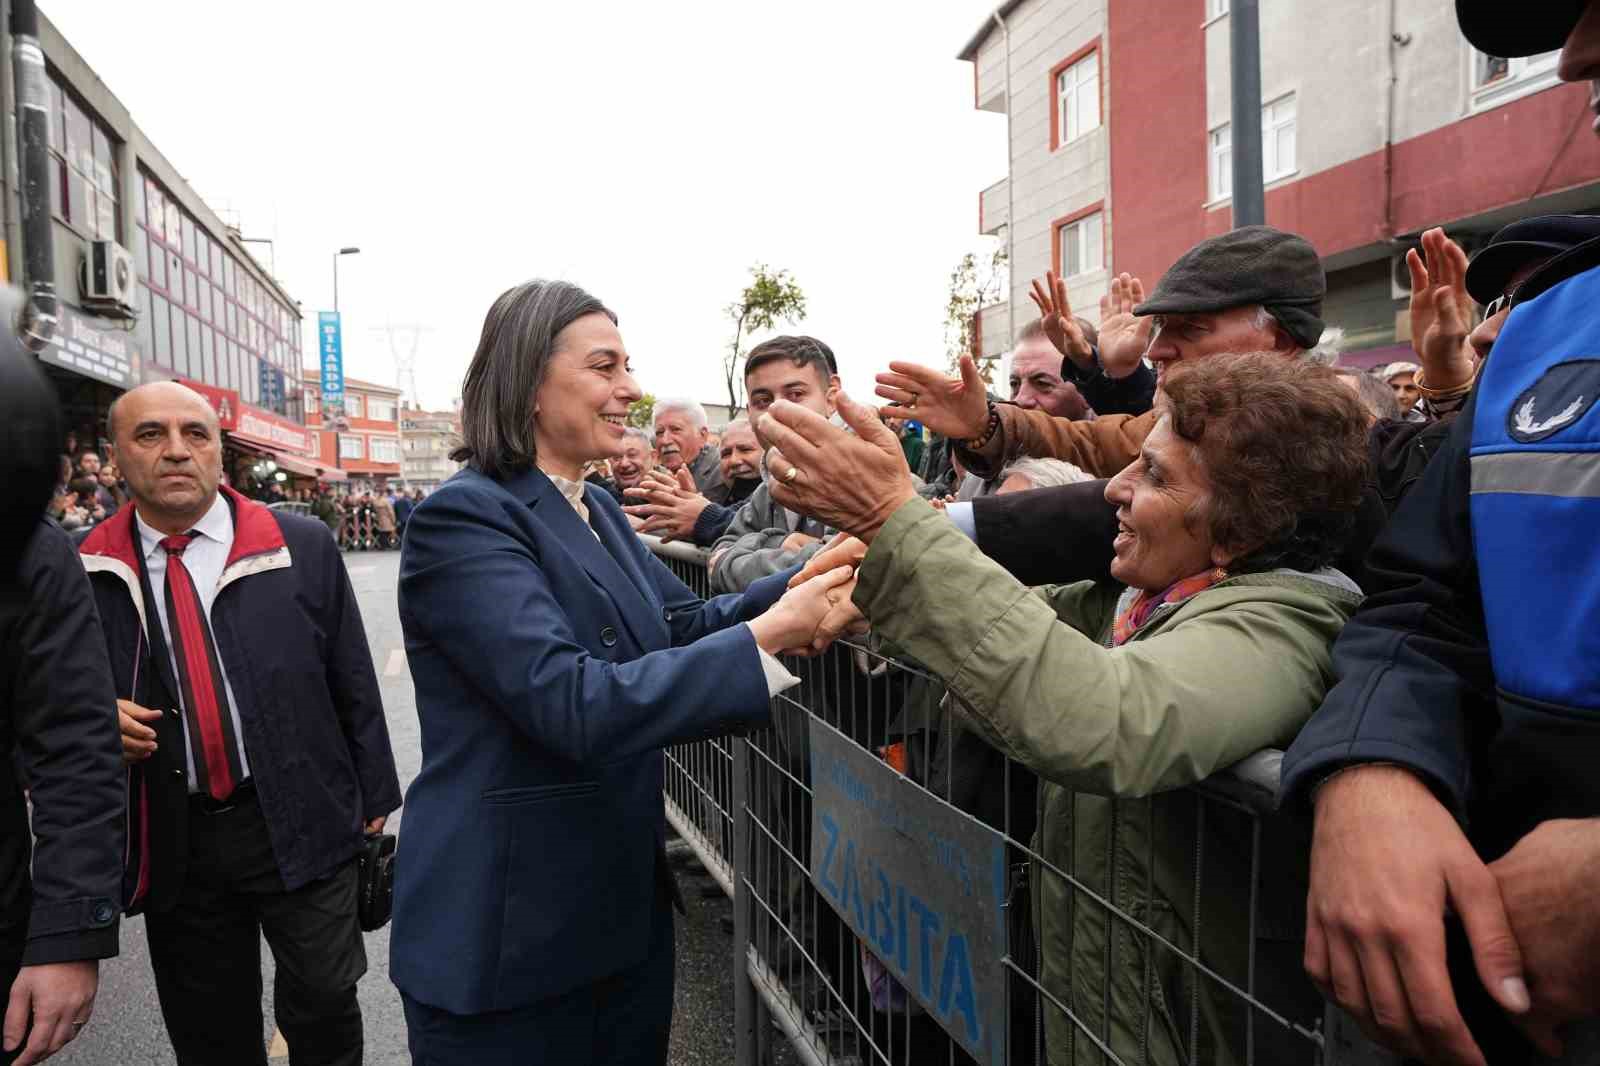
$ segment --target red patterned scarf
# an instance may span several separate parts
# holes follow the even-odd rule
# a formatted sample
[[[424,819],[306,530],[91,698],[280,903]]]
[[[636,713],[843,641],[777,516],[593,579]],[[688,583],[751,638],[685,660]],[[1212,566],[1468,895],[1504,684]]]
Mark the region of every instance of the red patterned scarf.
[[[1146,590],[1140,590],[1133,598],[1127,607],[1116,616],[1113,625],[1113,646],[1119,646],[1131,639],[1144,624],[1157,607],[1167,603],[1177,603],[1209,588],[1228,577],[1227,572],[1220,568],[1214,568],[1180,580],[1155,595]]]

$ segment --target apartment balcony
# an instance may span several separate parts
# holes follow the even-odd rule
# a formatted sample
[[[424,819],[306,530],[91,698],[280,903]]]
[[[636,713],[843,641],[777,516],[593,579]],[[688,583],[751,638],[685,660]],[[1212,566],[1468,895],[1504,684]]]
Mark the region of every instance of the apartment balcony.
[[[1009,179],[1002,179],[980,192],[979,217],[979,233],[986,235],[998,235],[1002,229],[1009,221]]]

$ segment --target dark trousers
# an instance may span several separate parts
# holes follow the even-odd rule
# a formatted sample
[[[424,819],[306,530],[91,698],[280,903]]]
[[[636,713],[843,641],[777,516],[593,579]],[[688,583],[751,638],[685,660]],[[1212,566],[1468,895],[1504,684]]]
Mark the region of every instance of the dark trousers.
[[[295,1066],[360,1066],[364,1036],[355,985],[367,965],[356,913],[357,869],[355,859],[328,878],[285,892],[258,802],[251,790],[226,809],[208,814],[203,800],[190,799],[188,868],[180,898],[171,910],[146,915],[146,931],[164,1020],[180,1066],[265,1066],[260,941],[264,934],[275,960],[274,1011]]]
[[[641,964],[595,983],[512,1010],[468,1015],[456,1014],[423,1004],[402,993],[413,1066],[664,1066],[667,1060],[674,987],[674,933],[671,906],[666,891],[657,892],[649,954]]]

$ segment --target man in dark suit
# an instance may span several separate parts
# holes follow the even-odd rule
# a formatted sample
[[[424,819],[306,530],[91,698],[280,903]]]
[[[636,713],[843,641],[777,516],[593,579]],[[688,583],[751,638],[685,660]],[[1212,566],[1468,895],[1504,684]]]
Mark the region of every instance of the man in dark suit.
[[[357,858],[364,831],[377,831],[401,798],[367,638],[342,560],[326,526],[314,519],[271,511],[220,485],[221,447],[216,414],[200,396],[173,382],[132,389],[113,405],[108,421],[133,504],[97,527],[79,551],[91,578],[115,681],[125,760],[130,763],[130,833],[124,891],[128,914],[143,912],[163,1015],[180,1064],[263,1064],[259,942],[263,933],[276,958],[275,1015],[296,1063],[359,1064],[363,1036],[355,984],[367,965],[356,914]]]
[[[116,955],[124,836],[124,779],[116,727],[109,712],[113,684],[100,642],[98,620],[90,590],[69,536],[54,524],[34,517],[34,531],[17,558],[0,560],[0,996],[8,991],[0,1063],[32,1064],[50,1055],[78,1034],[92,1011],[100,959]]]

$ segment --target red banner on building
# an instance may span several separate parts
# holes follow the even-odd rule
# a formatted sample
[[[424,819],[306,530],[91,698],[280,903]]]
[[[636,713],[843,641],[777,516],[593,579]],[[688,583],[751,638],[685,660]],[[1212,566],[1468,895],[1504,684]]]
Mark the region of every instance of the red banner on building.
[[[234,431],[237,427],[237,420],[241,405],[238,392],[220,388],[181,377],[177,379],[180,383],[201,395],[216,410],[221,430]]]
[[[292,452],[304,455],[315,455],[312,431],[302,425],[269,411],[242,403],[238,405],[237,425],[231,432],[237,438],[275,450]]]

